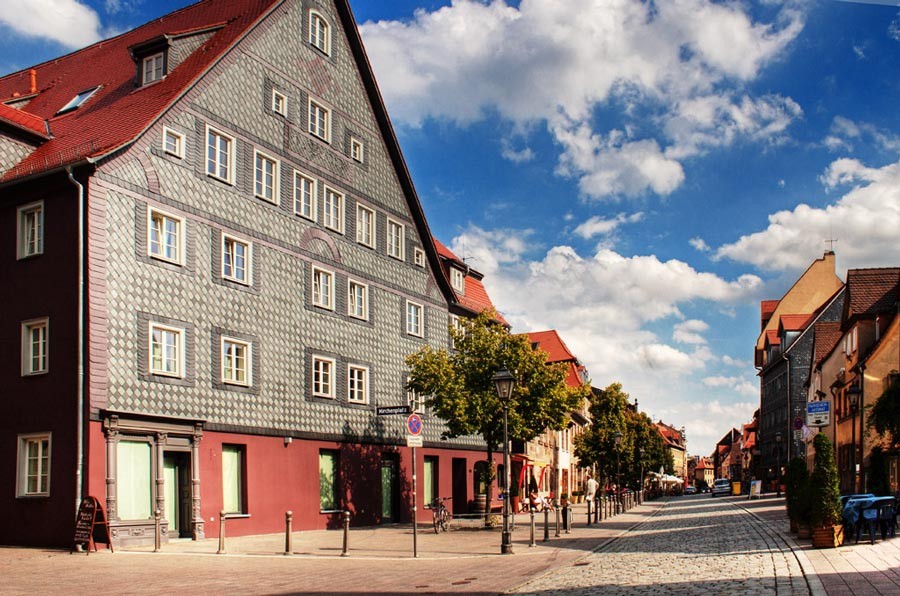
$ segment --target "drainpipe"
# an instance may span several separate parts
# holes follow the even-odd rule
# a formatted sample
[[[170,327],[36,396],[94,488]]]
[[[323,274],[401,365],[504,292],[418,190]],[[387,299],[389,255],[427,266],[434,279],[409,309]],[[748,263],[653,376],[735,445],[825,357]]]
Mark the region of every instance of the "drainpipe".
[[[66,167],[68,178],[77,189],[78,199],[77,205],[78,213],[77,268],[78,287],[77,298],[77,348],[76,352],[77,364],[77,374],[76,397],[77,406],[76,427],[76,491],[75,510],[77,511],[83,496],[83,484],[82,480],[84,463],[84,337],[84,266],[83,262],[84,228],[84,186],[75,179],[71,167]]]
[[[786,363],[786,379],[788,414],[788,430],[787,434],[785,467],[787,467],[791,457],[791,446],[793,439],[793,422],[791,406],[791,361],[784,352],[780,355]]]

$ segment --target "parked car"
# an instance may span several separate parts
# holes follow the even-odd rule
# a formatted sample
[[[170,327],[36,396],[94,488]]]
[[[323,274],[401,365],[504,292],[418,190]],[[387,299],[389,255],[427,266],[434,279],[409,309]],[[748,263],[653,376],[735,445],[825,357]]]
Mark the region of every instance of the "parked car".
[[[697,493],[697,488],[694,486],[687,486],[684,490],[684,494],[687,495],[692,495]]]
[[[731,491],[731,484],[729,479],[725,478],[716,479],[713,486],[711,491],[712,497],[716,497],[718,495],[729,495]]]

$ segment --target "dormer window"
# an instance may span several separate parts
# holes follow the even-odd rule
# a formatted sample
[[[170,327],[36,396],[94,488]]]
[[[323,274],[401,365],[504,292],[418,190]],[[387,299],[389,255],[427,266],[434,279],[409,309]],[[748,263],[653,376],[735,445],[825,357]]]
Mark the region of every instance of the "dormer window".
[[[96,91],[100,89],[100,85],[79,93],[56,113],[60,114],[77,109],[91,97]]]
[[[465,288],[465,274],[458,269],[451,267],[450,270],[450,274],[451,284],[454,289],[459,292],[463,292]]]
[[[163,52],[160,52],[144,58],[142,62],[142,86],[162,79],[165,73],[165,57]]]

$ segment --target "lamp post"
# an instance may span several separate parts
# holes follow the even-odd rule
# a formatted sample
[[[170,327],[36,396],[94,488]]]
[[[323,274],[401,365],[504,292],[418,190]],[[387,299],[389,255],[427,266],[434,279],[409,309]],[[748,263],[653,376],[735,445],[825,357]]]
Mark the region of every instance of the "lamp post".
[[[513,554],[510,532],[509,515],[510,492],[509,488],[510,480],[509,457],[508,416],[509,403],[516,380],[515,376],[504,365],[492,377],[498,397],[503,407],[503,437],[504,487],[505,491],[502,516],[503,520],[501,544],[501,554]]]
[[[859,407],[860,390],[858,385],[851,385],[848,389],[846,394],[849,401],[850,410],[852,415],[851,429],[851,459],[850,463],[851,481],[851,493],[857,493],[856,466],[856,443],[855,422]]]
[[[776,486],[777,496],[780,497],[781,495],[780,481],[781,479],[781,447],[782,435],[779,431],[775,436],[777,448],[776,453],[776,474],[775,472],[776,480]]]
[[[640,485],[638,495],[639,503],[642,503],[643,499],[644,481],[644,460],[645,450],[642,446],[640,449],[639,447],[640,466],[641,474],[640,481]]]
[[[613,435],[616,451],[617,470],[616,479],[616,489],[617,493],[616,497],[617,501],[617,510],[621,494],[620,475],[620,449],[623,437],[622,432],[616,431]]]

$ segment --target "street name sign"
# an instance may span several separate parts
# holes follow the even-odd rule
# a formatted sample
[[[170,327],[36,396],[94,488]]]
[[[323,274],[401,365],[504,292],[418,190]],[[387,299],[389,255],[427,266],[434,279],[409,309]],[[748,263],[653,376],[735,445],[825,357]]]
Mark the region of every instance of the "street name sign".
[[[376,406],[376,415],[396,415],[401,414],[408,415],[410,412],[410,407],[407,405],[397,405],[395,406]]]
[[[807,403],[807,426],[814,426],[818,427],[830,425],[830,407],[831,403],[827,401],[816,401]]]

